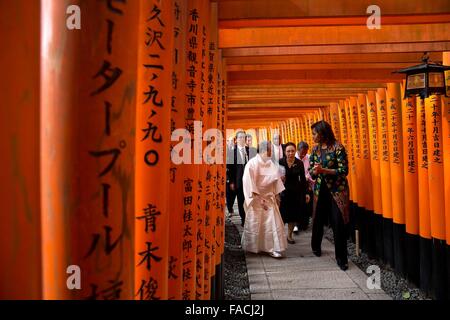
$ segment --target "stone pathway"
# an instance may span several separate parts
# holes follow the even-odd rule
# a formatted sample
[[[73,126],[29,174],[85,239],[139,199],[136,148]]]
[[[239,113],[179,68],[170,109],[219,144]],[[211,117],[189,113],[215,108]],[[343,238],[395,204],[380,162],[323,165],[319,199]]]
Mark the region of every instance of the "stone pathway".
[[[334,258],[334,245],[324,238],[322,244],[322,257],[315,257],[310,248],[311,230],[293,236],[297,243],[288,245],[285,259],[275,259],[265,254],[258,254],[246,253],[246,259],[250,288],[251,300],[393,300],[381,289],[368,289],[366,284],[368,276],[349,260],[349,270],[343,272],[337,265]],[[242,229],[236,205],[235,212],[230,219],[237,227],[242,236]]]

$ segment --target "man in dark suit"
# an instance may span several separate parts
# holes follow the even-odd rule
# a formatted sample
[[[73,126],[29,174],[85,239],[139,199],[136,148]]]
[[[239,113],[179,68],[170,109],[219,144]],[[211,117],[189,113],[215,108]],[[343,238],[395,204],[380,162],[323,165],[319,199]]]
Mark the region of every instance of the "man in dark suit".
[[[244,201],[245,199],[243,191],[243,184],[242,180],[244,172],[245,166],[249,159],[248,150],[245,144],[246,135],[244,131],[238,131],[236,134],[236,145],[234,149],[233,155],[234,155],[232,164],[227,164],[227,168],[229,172],[230,190],[235,191],[238,200],[238,204],[239,214],[241,218],[241,223],[243,227],[245,222],[245,218]]]
[[[247,152],[249,156],[249,159],[251,159],[256,156],[258,152],[257,153],[257,148],[254,148],[252,145],[252,138],[253,138],[251,134],[246,134],[246,142]]]
[[[227,139],[226,152],[226,160],[227,158],[226,167],[226,202],[229,216],[231,217],[234,212],[233,208],[236,197],[236,192],[230,188],[230,165],[234,163],[234,151],[236,147],[235,141],[235,138],[229,138],[231,139]]]
[[[272,161],[274,161],[277,165],[279,162],[279,160],[285,156],[285,151],[286,145],[281,143],[281,136],[277,133],[276,132],[273,136],[272,147]]]

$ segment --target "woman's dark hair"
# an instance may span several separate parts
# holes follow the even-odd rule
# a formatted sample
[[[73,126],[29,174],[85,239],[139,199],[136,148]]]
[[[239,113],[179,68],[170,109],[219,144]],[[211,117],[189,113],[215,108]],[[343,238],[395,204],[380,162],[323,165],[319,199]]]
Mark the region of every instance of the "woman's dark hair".
[[[319,139],[320,143],[326,143],[327,145],[331,145],[335,143],[336,141],[332,128],[330,124],[323,120],[322,120],[315,123],[311,126],[311,129],[316,131],[319,136]]]
[[[285,150],[288,148],[286,147],[293,146],[295,151],[296,147],[294,143],[293,142],[289,142],[285,144]]]

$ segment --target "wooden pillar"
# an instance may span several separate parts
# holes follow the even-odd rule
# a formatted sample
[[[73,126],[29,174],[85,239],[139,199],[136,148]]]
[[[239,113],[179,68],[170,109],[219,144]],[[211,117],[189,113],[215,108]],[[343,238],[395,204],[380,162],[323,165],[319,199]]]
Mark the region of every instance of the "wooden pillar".
[[[339,122],[339,118],[338,103],[331,103],[330,106],[329,110],[330,116],[330,124],[332,127],[334,133],[337,140],[341,141],[341,143],[345,143],[346,142],[342,141],[341,135]]]
[[[450,98],[442,96],[442,125],[444,164],[444,188],[445,192],[444,196],[445,200],[445,209],[446,231],[447,271],[447,294],[450,298]],[[443,52],[443,65],[450,65],[450,52]],[[450,72],[446,70],[445,75],[447,84],[450,84]],[[450,96],[450,91],[449,93],[447,89],[447,96]]]
[[[432,243],[431,236],[430,207],[429,203],[428,156],[428,147],[426,125],[425,103],[424,99],[416,98],[417,114],[417,130],[418,176],[418,186],[420,187],[420,191],[418,194],[418,206],[419,214],[420,256],[419,260],[420,266],[420,288],[426,293],[431,293],[431,260],[432,262],[431,247]]]
[[[352,176],[351,172],[350,163],[352,155],[351,141],[350,141],[348,124],[346,112],[346,107],[345,102],[342,100],[340,100],[338,106],[339,125],[341,136],[341,143],[345,146],[349,163],[349,173],[347,177],[349,185],[350,193],[350,198],[353,203],[353,197],[354,189],[352,183]]]
[[[195,121],[200,121],[200,98],[201,94],[200,89],[201,73],[201,38],[202,30],[200,20],[206,17],[200,17],[200,1],[192,0],[187,1],[187,15],[188,13],[186,28],[182,32],[186,33],[187,38],[185,51],[186,59],[186,81],[184,82],[186,94],[184,103],[185,107],[185,127],[188,132],[187,134],[191,140],[190,147],[193,160],[186,168],[183,184],[183,201],[184,205],[183,224],[183,287],[182,300],[191,300],[196,299],[196,295],[197,259],[196,259],[198,223],[199,212],[198,205],[198,186],[199,174],[198,165],[199,161],[198,142],[201,146],[202,141],[196,141],[195,132]]]
[[[68,2],[43,0],[41,21],[45,22],[42,27],[41,76],[41,176],[42,208],[43,299],[132,299],[134,295],[133,223],[134,215],[134,158],[135,133],[130,128],[135,127],[135,113],[138,10],[139,2],[109,4],[105,2],[77,1],[71,3],[80,5],[82,14],[81,30],[67,30],[65,14]],[[81,271],[81,290],[70,290],[67,285],[67,269],[70,265]]]
[[[351,111],[348,100],[347,98],[344,102],[345,117],[346,125],[348,131],[347,138],[347,148],[348,152],[349,170],[349,176],[351,180],[351,186],[353,190],[351,193],[351,199],[355,205],[355,210],[358,203],[358,183],[356,174],[355,153],[354,148],[352,124],[351,119],[351,114],[350,116]],[[355,221],[355,218],[352,220]]]
[[[370,162],[371,172],[373,211],[374,211],[373,220],[373,225],[375,245],[375,254],[379,259],[383,259],[383,230],[382,201],[382,188],[380,168],[380,155],[379,138],[378,119],[377,115],[378,109],[376,98],[376,91],[369,91],[367,95],[367,99],[368,131],[370,147]]]
[[[426,128],[427,134],[428,156],[429,201],[430,209],[431,235],[433,239],[432,246],[432,294],[438,299],[446,299],[447,292],[446,283],[447,279],[445,238],[446,240],[445,225],[444,174],[442,122],[442,106],[440,96],[431,96],[425,99]]]
[[[40,73],[39,60],[41,33],[40,12],[41,6],[39,1],[18,0],[14,2],[4,1],[0,2],[0,27],[3,31],[1,61],[3,76],[1,82],[0,90],[2,101],[0,109],[0,147],[1,151],[0,162],[1,169],[0,180],[0,197],[2,204],[2,222],[0,228],[0,255],[2,259],[0,278],[0,299],[42,299],[41,239],[40,202],[40,143],[39,139],[40,111]]]
[[[135,273],[136,299],[143,300],[168,299],[168,289],[169,261],[173,264],[170,260],[169,249],[169,198],[162,195],[169,194],[170,186],[170,134],[172,87],[173,53],[173,31],[174,21],[172,1],[159,2],[140,0],[139,39],[136,132],[136,190],[135,253],[136,269]]]
[[[395,270],[404,276],[406,270],[405,243],[405,188],[404,183],[403,160],[402,130],[401,96],[400,83],[387,83],[387,105],[389,133],[389,141],[391,145],[390,163],[391,177],[392,204],[393,218],[393,238],[395,262]]]
[[[419,191],[418,178],[417,133],[417,129],[416,98],[402,99],[402,119],[403,137],[402,141],[403,147],[404,171],[404,176],[405,216],[405,222],[406,226],[405,241],[406,275],[409,280],[419,286],[419,274],[420,270],[419,255],[419,210],[418,195]],[[404,94],[404,82],[402,85],[402,97]]]
[[[176,164],[172,158],[170,164],[170,185],[169,187],[171,195],[180,195],[169,201],[169,250],[168,273],[168,299],[181,300],[182,296],[183,242],[183,211],[184,207],[182,193],[186,167],[190,164]],[[184,49],[186,45],[186,32],[182,32],[186,29],[187,11],[186,2],[175,0],[173,6],[173,30],[174,42],[172,55],[173,71],[171,86],[172,86],[171,109],[171,132],[177,129],[184,127],[185,111],[183,107],[183,102],[185,98],[186,60]],[[172,148],[180,142],[176,140],[172,142]]]
[[[377,109],[379,139],[380,157],[380,171],[382,190],[381,196],[382,196],[383,233],[383,255],[384,261],[392,267],[394,266],[393,243],[392,237],[393,227],[392,201],[391,186],[391,176],[390,163],[391,147],[389,141],[389,133],[388,118],[386,96],[386,88],[378,88],[376,94]]]
[[[361,157],[360,162],[362,180],[360,185],[365,184],[364,193],[364,204],[365,209],[363,219],[363,223],[365,236],[362,237],[365,239],[365,249],[370,257],[375,256],[375,242],[374,213],[371,170],[370,147],[368,126],[367,107],[367,98],[365,94],[358,94],[357,103],[359,125]]]

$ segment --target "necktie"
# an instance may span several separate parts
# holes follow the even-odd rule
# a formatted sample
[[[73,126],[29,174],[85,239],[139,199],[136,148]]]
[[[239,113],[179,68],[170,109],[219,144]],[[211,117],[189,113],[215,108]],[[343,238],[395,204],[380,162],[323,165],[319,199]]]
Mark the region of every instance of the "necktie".
[[[247,158],[246,155],[245,148],[242,148],[241,150],[241,154],[243,161],[244,166],[247,162]]]

